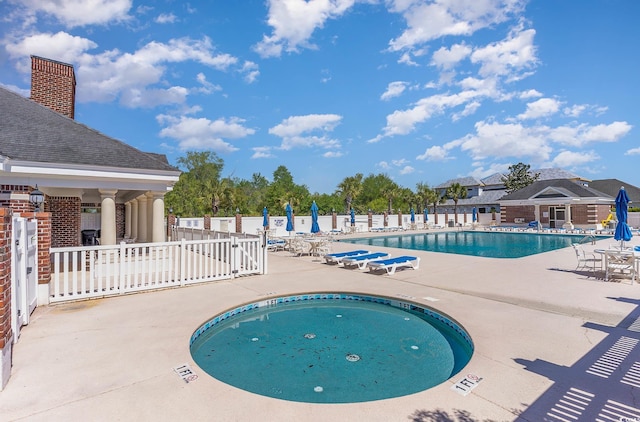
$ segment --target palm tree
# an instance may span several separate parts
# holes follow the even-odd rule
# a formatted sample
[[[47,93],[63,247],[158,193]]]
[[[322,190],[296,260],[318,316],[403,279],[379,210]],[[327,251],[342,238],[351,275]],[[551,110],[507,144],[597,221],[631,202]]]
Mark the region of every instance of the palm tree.
[[[395,184],[390,184],[382,188],[381,193],[383,196],[388,202],[388,213],[391,214],[392,210],[393,210],[392,205],[393,200],[397,198],[400,192],[399,187]]]
[[[454,201],[454,209],[455,223],[457,226],[458,222],[457,206],[459,199],[463,199],[467,197],[467,192],[466,188],[459,183],[452,183],[446,190],[446,196]]]
[[[355,198],[359,195],[362,190],[362,184],[363,174],[357,173],[355,176],[347,177],[338,185],[338,191],[343,198],[345,202],[346,211],[348,214],[351,210],[352,203]]]
[[[425,193],[425,201],[427,205],[431,204],[433,205],[433,209],[435,220],[435,224],[438,224],[438,217],[437,206],[444,203],[447,199],[439,193],[437,189],[428,189]]]

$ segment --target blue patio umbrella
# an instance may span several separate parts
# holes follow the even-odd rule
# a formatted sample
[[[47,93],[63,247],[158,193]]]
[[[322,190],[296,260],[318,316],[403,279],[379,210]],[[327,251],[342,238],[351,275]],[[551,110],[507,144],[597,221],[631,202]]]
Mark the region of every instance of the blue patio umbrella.
[[[286,208],[285,208],[287,220],[286,229],[287,232],[291,232],[294,230],[293,225],[293,219],[292,215],[293,211],[289,203],[287,203]]]
[[[474,222],[474,224],[477,220],[477,211],[476,207],[473,207],[472,210],[472,222]]]
[[[428,209],[426,208],[424,208],[424,222],[426,223],[428,220]]]
[[[629,199],[624,187],[621,187],[615,200],[616,208],[616,216],[618,221],[616,226],[614,238],[621,241],[621,247],[624,246],[624,241],[630,241],[632,237],[631,231],[627,223],[628,207]]]
[[[318,222],[318,207],[315,201],[314,200],[311,206],[311,219],[312,217],[311,233],[318,233],[320,230]]]
[[[350,216],[351,216],[350,222],[352,226],[355,226],[355,213],[353,207],[350,212]]]
[[[269,225],[268,216],[268,212],[267,207],[264,207],[263,210],[263,228],[266,230]]]
[[[415,213],[413,208],[411,208],[410,211],[410,219],[411,223],[415,223]]]

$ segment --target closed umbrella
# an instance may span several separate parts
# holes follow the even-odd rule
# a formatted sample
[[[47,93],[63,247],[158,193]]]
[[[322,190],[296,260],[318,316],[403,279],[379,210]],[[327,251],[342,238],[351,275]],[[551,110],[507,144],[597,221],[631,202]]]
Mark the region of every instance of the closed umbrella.
[[[614,240],[621,240],[621,247],[623,247],[625,241],[630,241],[632,237],[631,231],[627,223],[628,209],[629,198],[624,187],[621,187],[615,200],[616,208],[616,216],[618,220],[615,231]]]
[[[428,222],[428,210],[426,207],[424,210],[424,221],[425,223]]]
[[[286,226],[286,230],[287,232],[291,232],[294,230],[293,225],[293,221],[292,215],[293,211],[289,203],[287,203],[285,211],[286,211],[287,222]]]
[[[264,207],[263,210],[263,227],[266,231],[269,225],[268,216],[268,212],[267,207]]]
[[[355,213],[353,207],[350,212],[351,219],[350,220],[351,226],[355,226]]]
[[[477,221],[477,211],[476,207],[473,207],[472,212],[472,222],[476,223],[475,222]]]
[[[311,208],[312,225],[311,226],[311,233],[318,233],[320,230],[318,222],[318,207],[315,201],[313,201]]]
[[[410,219],[411,223],[415,223],[415,213],[413,208],[411,208],[410,211]]]

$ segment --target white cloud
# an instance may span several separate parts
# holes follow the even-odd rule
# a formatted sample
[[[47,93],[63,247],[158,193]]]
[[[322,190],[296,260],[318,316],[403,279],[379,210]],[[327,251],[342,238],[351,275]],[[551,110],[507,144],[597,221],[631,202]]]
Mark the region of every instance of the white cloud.
[[[415,172],[415,168],[414,168],[411,166],[407,165],[401,169],[399,173],[402,175],[406,175]]]
[[[397,38],[389,42],[389,48],[392,52],[411,48],[417,45],[448,35],[469,35],[478,30],[504,21],[521,10],[527,2],[523,0],[494,0],[472,1],[447,1],[421,2],[413,0],[393,0],[388,2],[388,7],[391,12],[402,14],[407,23],[407,29]]]
[[[519,94],[519,98],[527,100],[526,99],[542,97],[544,95],[538,91],[534,89],[529,89],[531,90],[524,91]]]
[[[489,123],[481,121],[476,124],[476,135],[471,134],[452,142],[458,142],[462,151],[467,151],[475,161],[490,158],[508,157],[527,158],[535,163],[548,160],[552,149],[547,140],[545,131],[535,127],[531,128],[516,124]]]
[[[72,27],[99,24],[103,25],[116,21],[122,21],[130,19],[129,12],[132,6],[132,0],[49,0],[45,1],[39,0],[21,0],[23,6],[32,12],[37,13],[45,13],[53,16],[64,25],[71,28]]]
[[[224,119],[218,119],[214,121],[204,118],[195,118],[183,116],[177,117],[166,115],[160,115],[156,118],[161,125],[167,125],[158,133],[162,137],[167,137],[178,140],[180,150],[197,149],[210,149],[217,152],[226,153],[238,150],[238,148],[227,142],[223,139],[239,139],[254,134],[256,130],[242,126],[245,120],[235,117]]]
[[[251,157],[252,159],[269,158],[273,158],[274,156],[271,152],[271,147],[265,147],[267,146],[263,147],[257,147],[251,148],[254,152],[252,156]]]
[[[387,116],[387,123],[383,131],[383,136],[405,135],[413,131],[416,125],[427,120],[436,114],[440,114],[449,109],[463,104],[481,95],[478,91],[464,91],[457,94],[445,95],[447,94],[440,94],[422,99],[415,103],[414,107],[406,110],[397,110]]]
[[[255,62],[251,61],[245,61],[240,71],[242,73],[244,73],[244,81],[250,84],[255,82],[260,74],[259,69],[258,71],[258,66]]]
[[[331,114],[310,114],[312,115],[294,116],[290,117],[284,120],[279,124],[269,129],[269,133],[282,138],[281,149],[288,150],[297,147],[310,147],[315,146],[327,149],[340,147],[339,141],[332,139],[327,136],[327,132],[331,132],[340,123],[342,116]],[[312,135],[313,132],[320,132],[322,135]]]
[[[407,86],[407,82],[399,81],[395,81],[388,84],[387,89],[381,96],[381,100],[388,100],[392,98],[400,96],[405,90]]]
[[[463,44],[456,44],[447,49],[446,47],[442,47],[433,53],[431,65],[432,64],[442,69],[451,69],[462,60],[469,56],[471,53],[471,48]]]
[[[640,155],[640,147],[636,147],[638,148],[633,148],[626,151],[625,154],[626,155]]]
[[[30,55],[34,55],[44,57],[66,63],[75,63],[78,57],[83,57],[87,51],[97,47],[96,43],[86,38],[71,35],[62,31],[54,34],[50,33],[41,33],[28,36],[14,43],[9,42],[4,46],[10,58],[17,60],[16,68],[23,73],[31,73],[31,68]]]
[[[481,105],[481,103],[477,101],[473,101],[473,102],[466,104],[464,109],[460,112],[458,113],[454,113],[452,116],[452,121],[456,121],[464,117],[474,114]]]
[[[318,28],[322,28],[327,20],[340,17],[353,6],[356,0],[269,0],[268,24],[273,28],[271,35],[264,35],[262,40],[254,46],[254,50],[262,57],[276,57],[281,55],[283,51],[290,52],[296,52],[301,48],[316,48],[309,41],[314,31]]]
[[[527,119],[534,119],[549,116],[557,113],[560,107],[561,103],[555,99],[547,98],[542,98],[535,101],[527,104],[526,111],[523,113],[517,116],[517,118],[522,120]]]
[[[11,57],[19,58],[20,69],[26,73],[30,70],[28,54],[42,55],[49,58],[74,64],[78,81],[77,96],[79,102],[88,101],[107,102],[119,98],[121,103],[127,107],[150,106],[161,104],[172,104],[185,102],[186,92],[183,87],[166,87],[167,64],[193,61],[220,71],[226,71],[237,63],[237,58],[227,54],[215,52],[210,40],[206,37],[200,40],[187,38],[173,39],[166,43],[150,42],[133,53],[124,53],[117,50],[105,51],[94,56],[86,52],[98,46],[86,38],[75,37],[63,32],[55,34],[38,34],[29,36],[14,44],[5,46]],[[163,87],[153,87],[162,82]],[[149,95],[149,99],[140,98]]]
[[[512,30],[506,39],[499,42],[492,43],[484,47],[476,49],[471,55],[471,62],[480,65],[479,74],[484,77],[498,76],[504,76],[509,80],[515,80],[520,79],[528,75],[526,71],[533,68],[537,64],[536,51],[533,41],[535,34],[535,30],[531,29],[525,30],[519,27]]]
[[[442,161],[449,160],[453,158],[449,156],[449,149],[442,146],[433,146],[426,149],[425,153],[417,156],[416,159],[420,160],[433,161]]]
[[[203,87],[197,89],[197,91],[207,94],[223,90],[221,86],[214,84],[208,81],[204,73],[201,72],[197,74],[196,79]]]
[[[328,151],[323,154],[323,157],[328,158],[338,158],[343,156],[343,153],[339,151]]]
[[[391,166],[386,161],[382,161],[378,163],[377,162],[377,166],[385,170],[391,169]]]
[[[177,16],[172,13],[168,13],[170,14],[160,14],[160,15],[156,17],[155,22],[161,24],[171,23],[175,23],[177,20]]]
[[[574,105],[570,107],[564,107],[563,112],[566,116],[573,117],[578,117],[584,113],[588,108],[588,106],[586,105]]]
[[[396,160],[392,160],[392,164],[397,167],[399,167],[405,165],[408,161],[405,159],[400,159]]]
[[[562,151],[552,160],[551,164],[553,167],[566,168],[578,165],[582,165],[588,163],[598,160],[601,157],[593,151],[585,152]]]

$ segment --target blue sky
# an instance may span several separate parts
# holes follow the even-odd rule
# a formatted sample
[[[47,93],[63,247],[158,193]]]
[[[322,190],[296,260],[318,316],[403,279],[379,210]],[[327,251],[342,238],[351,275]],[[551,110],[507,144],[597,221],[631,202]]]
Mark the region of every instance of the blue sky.
[[[144,151],[166,154],[171,163],[188,151],[214,150],[225,162],[224,174],[249,180],[254,172],[271,179],[274,169],[285,164],[298,184],[306,184],[312,192],[331,193],[345,176],[385,173],[400,185],[414,189],[418,181],[433,186],[460,176],[486,177],[521,161],[535,168],[560,167],[590,179],[617,178],[640,187],[637,99],[640,95],[639,70],[640,2],[629,0],[473,0],[214,0],[193,2],[108,0],[0,0],[0,85],[28,96],[30,85],[30,54],[74,64],[77,81],[76,120]]]

